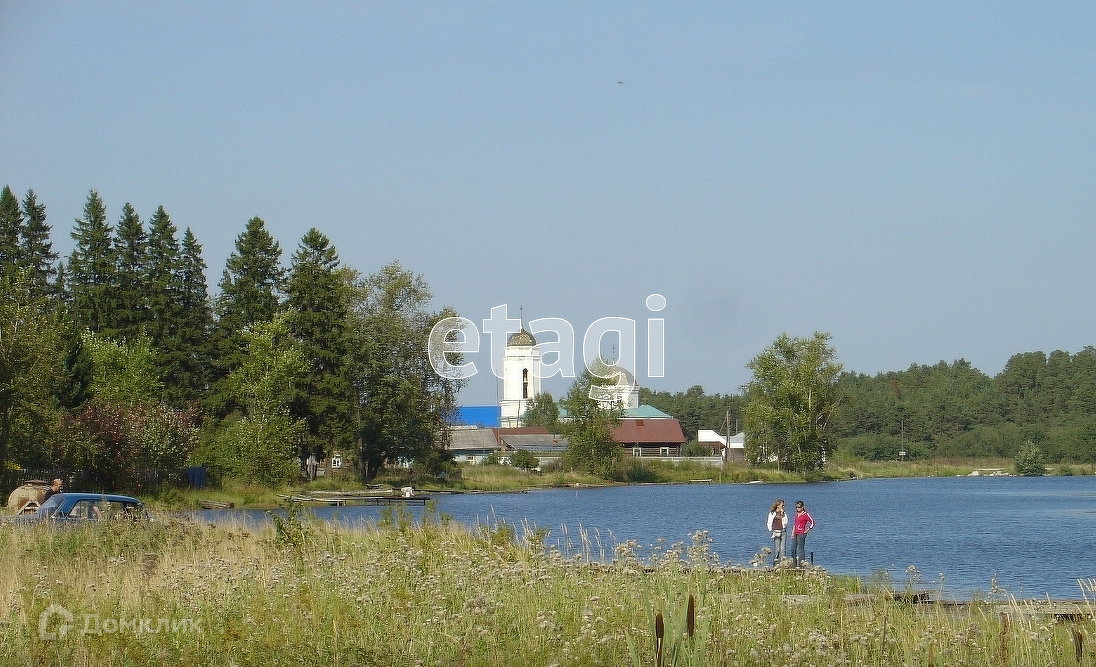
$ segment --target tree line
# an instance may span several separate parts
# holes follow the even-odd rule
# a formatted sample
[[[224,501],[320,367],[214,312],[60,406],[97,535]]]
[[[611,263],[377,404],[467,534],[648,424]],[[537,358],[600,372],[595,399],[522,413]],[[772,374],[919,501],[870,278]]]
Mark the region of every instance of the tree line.
[[[747,457],[755,463],[774,463],[794,469],[809,470],[821,467],[829,456],[839,455],[870,460],[921,459],[939,457],[1016,457],[1021,450],[1037,449],[1047,462],[1096,463],[1096,346],[1076,352],[1026,352],[1013,355],[999,374],[990,377],[963,360],[926,365],[913,364],[906,370],[867,375],[843,369],[827,334],[817,333],[811,338],[780,337],[748,364],[754,376],[739,395],[707,395],[700,386],[676,393],[641,390],[641,400],[679,419],[687,436],[692,438],[701,427],[726,432],[728,415],[733,429],[740,421],[747,434]]]
[[[837,446],[852,455],[870,459],[898,459],[901,451],[914,458],[973,456],[1014,457],[1025,443],[1031,442],[1044,452],[1048,462],[1096,463],[1096,348],[1089,346],[1076,353],[1055,350],[1048,355],[1041,351],[1013,354],[1001,372],[991,378],[961,359],[949,364],[943,361],[933,365],[912,365],[906,370],[869,375],[847,372],[838,377],[837,390],[842,402],[833,423]]]
[[[72,230],[74,249],[64,260],[53,250],[45,206],[31,189],[19,200],[7,186],[0,193],[0,464],[27,468],[60,467],[91,471],[109,488],[120,488],[136,477],[135,467],[212,466],[251,483],[274,485],[299,478],[300,460],[339,451],[368,481],[387,464],[412,461],[428,470],[445,465],[449,422],[461,383],[438,377],[429,366],[425,345],[434,322],[457,314],[448,308],[430,311],[432,295],[425,280],[394,262],[366,275],[344,264],[328,238],[316,228],[307,230],[284,266],[281,247],[258,216],[247,221],[222,271],[216,297],[210,297],[201,246],[189,227],[181,233],[161,205],[145,223],[128,202],[113,225],[97,192],[91,191]],[[750,461],[810,470],[836,453],[869,459],[924,458],[942,456],[1013,456],[1028,442],[1039,448],[1050,462],[1096,462],[1096,349],[1015,354],[1000,374],[990,378],[963,360],[868,376],[842,369],[825,333],[806,339],[782,336],[748,364],[755,374],[740,395],[707,395],[699,385],[678,393],[641,390],[641,400],[679,419],[689,439],[702,427],[723,432],[743,426]],[[574,467],[604,473],[620,458],[607,433],[620,415],[598,413],[586,394],[595,378],[583,376],[562,403],[569,413]],[[525,421],[556,425],[559,407],[545,395]]]
[[[20,202],[8,186],[0,193],[0,463],[28,468],[51,466],[90,470],[109,488],[120,488],[133,478],[133,467],[214,466],[248,482],[275,485],[299,478],[299,460],[339,450],[369,480],[387,463],[413,460],[433,465],[445,460],[446,426],[461,384],[436,376],[429,367],[424,344],[435,321],[454,314],[451,309],[429,310],[432,294],[425,280],[394,262],[367,276],[342,263],[332,242],[316,228],[307,230],[284,267],[281,247],[257,216],[246,223],[223,270],[215,299],[209,295],[201,246],[189,227],[181,234],[161,205],[145,223],[128,202],[113,225],[100,195],[92,189],[72,230],[73,252],[63,260],[53,250],[45,206],[30,189]]]

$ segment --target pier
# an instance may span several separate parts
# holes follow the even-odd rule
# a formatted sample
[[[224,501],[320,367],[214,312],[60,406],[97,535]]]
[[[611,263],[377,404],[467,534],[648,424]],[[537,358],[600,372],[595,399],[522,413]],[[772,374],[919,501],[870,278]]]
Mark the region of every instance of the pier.
[[[861,593],[844,595],[844,601],[848,604],[869,604],[882,600],[886,600],[958,610],[962,609],[977,608],[993,611],[1003,616],[1023,616],[1052,618],[1058,621],[1082,621],[1096,617],[1096,608],[1091,601],[1074,599],[1026,599],[969,601],[938,599],[935,591],[891,591],[883,593]]]
[[[363,493],[347,492],[326,492],[318,491],[307,495],[303,494],[290,496],[280,495],[280,497],[290,502],[311,503],[318,503],[333,506],[342,506],[352,504],[372,506],[383,506],[417,504],[425,505],[431,498],[431,496],[409,493],[400,493],[396,490],[386,493],[379,493],[372,491]]]

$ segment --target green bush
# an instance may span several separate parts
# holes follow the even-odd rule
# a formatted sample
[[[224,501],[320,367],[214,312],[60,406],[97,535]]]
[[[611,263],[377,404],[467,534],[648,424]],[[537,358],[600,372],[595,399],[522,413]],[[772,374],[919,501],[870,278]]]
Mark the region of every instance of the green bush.
[[[511,464],[520,469],[528,471],[538,467],[539,465],[539,460],[533,453],[524,450],[520,450],[515,452],[510,456]]]
[[[656,483],[664,480],[653,467],[637,460],[621,462],[614,470],[610,478],[614,481],[632,483]]]
[[[1022,445],[1017,453],[1015,460],[1015,469],[1018,474],[1025,476],[1040,476],[1046,474],[1046,467],[1044,454],[1041,449],[1029,440]]]

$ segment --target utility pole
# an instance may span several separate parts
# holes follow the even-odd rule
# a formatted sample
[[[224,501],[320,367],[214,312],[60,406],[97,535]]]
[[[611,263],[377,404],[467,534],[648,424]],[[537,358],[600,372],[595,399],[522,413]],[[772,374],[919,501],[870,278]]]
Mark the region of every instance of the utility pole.
[[[730,418],[731,410],[729,405],[726,414],[726,436],[724,452],[724,460],[726,461],[729,457],[730,450],[731,430]]]
[[[900,424],[900,452],[899,450],[900,461],[904,462],[904,458],[906,454],[906,450],[904,446],[904,417]]]

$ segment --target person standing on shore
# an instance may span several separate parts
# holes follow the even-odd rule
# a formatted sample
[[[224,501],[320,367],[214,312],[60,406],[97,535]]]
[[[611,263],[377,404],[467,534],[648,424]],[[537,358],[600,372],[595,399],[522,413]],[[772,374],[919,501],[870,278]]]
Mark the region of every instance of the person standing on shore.
[[[793,521],[792,540],[792,553],[793,567],[799,568],[805,566],[806,562],[806,556],[805,541],[807,533],[815,526],[813,519],[806,510],[803,500],[797,500],[795,504],[795,513]]]
[[[774,542],[773,553],[773,567],[775,568],[778,564],[786,555],[786,540],[785,536],[788,518],[784,510],[784,501],[781,499],[777,499],[769,512],[766,525]]]

